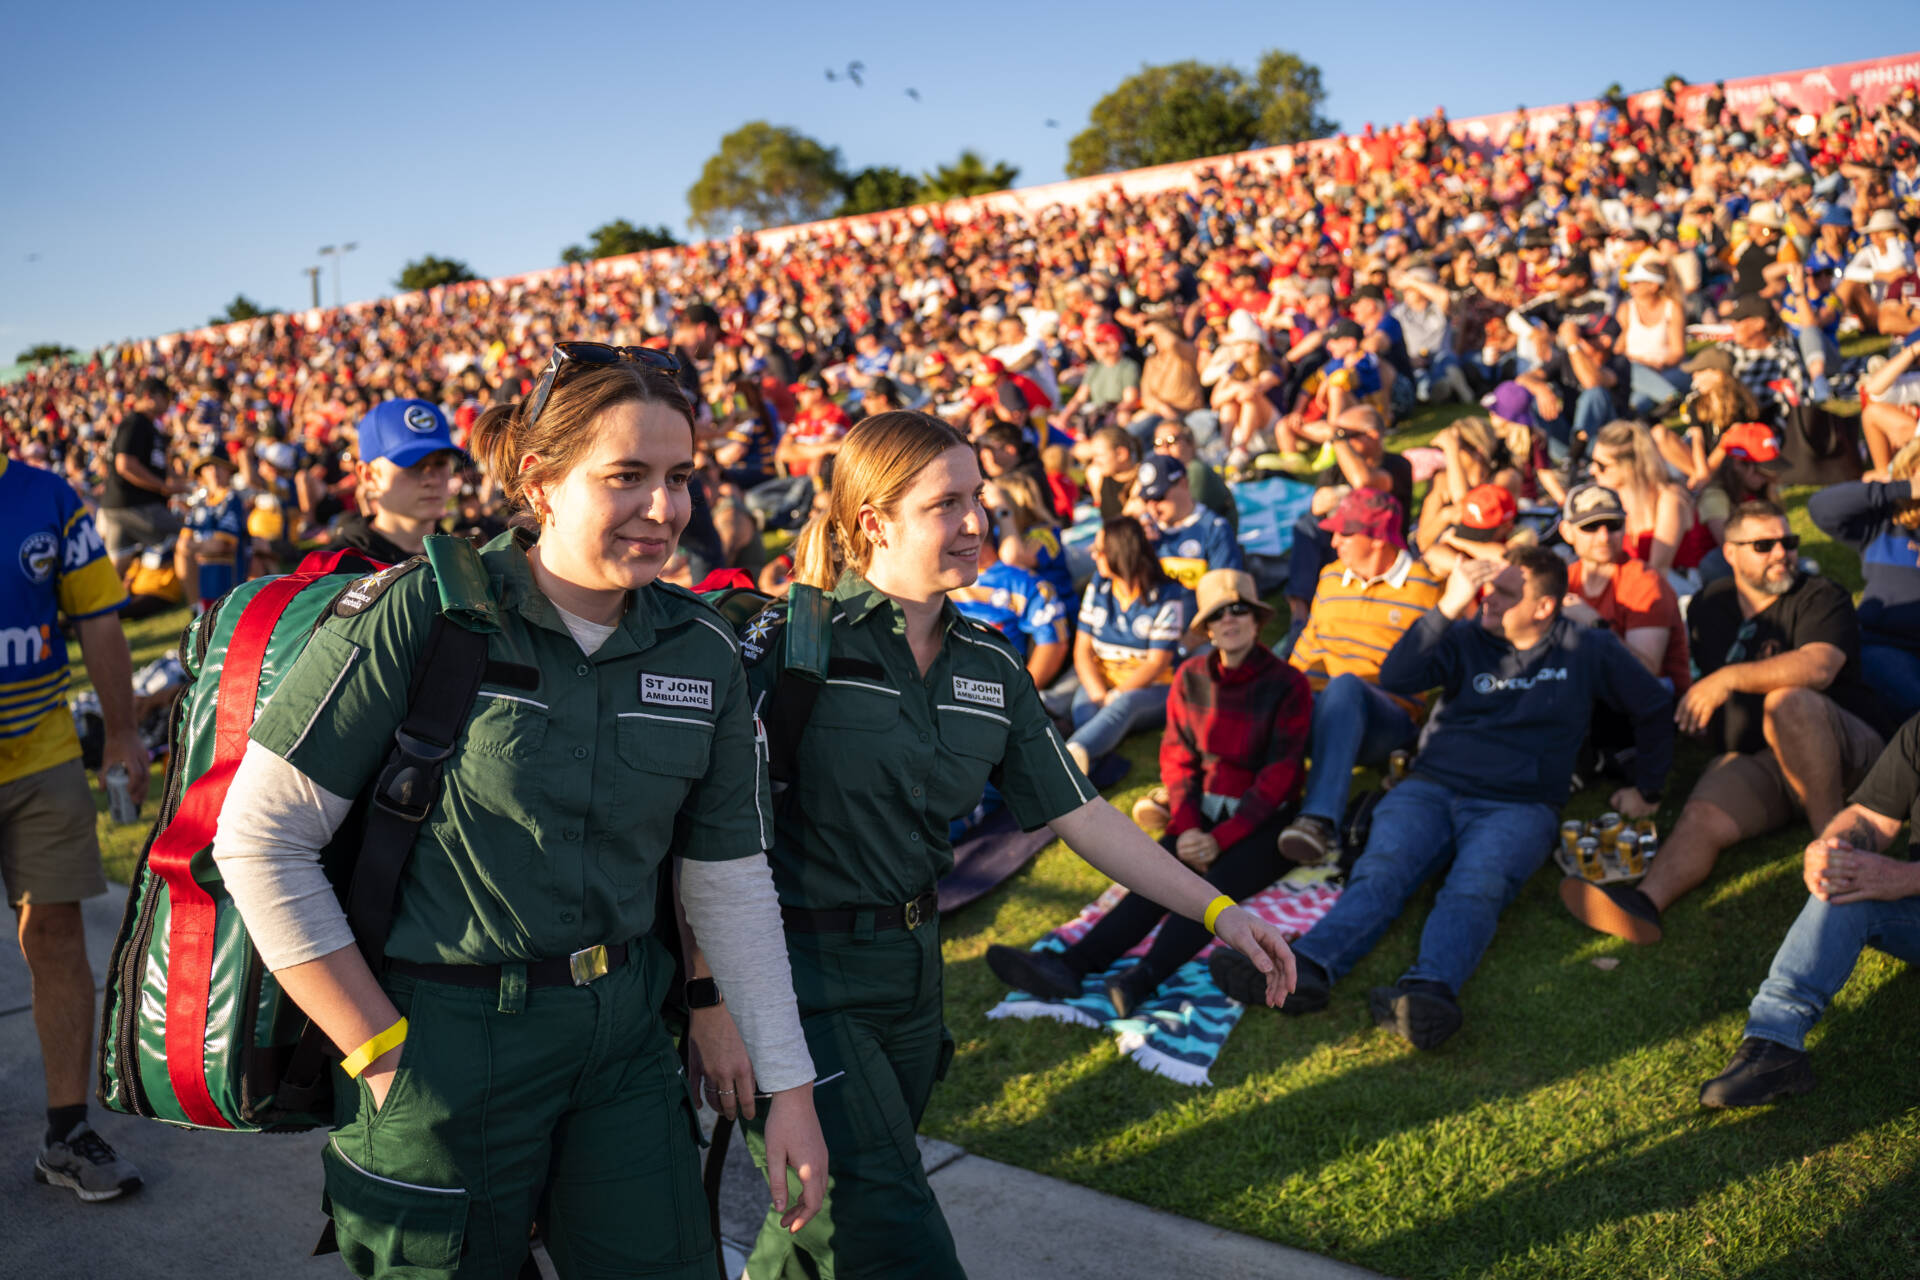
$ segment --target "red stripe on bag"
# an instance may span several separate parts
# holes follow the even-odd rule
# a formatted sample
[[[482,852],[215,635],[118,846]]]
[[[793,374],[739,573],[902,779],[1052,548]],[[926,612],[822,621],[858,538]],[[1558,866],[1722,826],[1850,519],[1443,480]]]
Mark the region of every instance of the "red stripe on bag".
[[[169,955],[165,1019],[166,1062],[170,1086],[190,1123],[213,1128],[233,1129],[212,1099],[206,1077],[205,1042],[216,924],[215,900],[193,875],[192,860],[212,843],[220,810],[245,749],[255,711],[263,661],[273,629],[293,598],[317,578],[309,573],[295,573],[272,581],[248,603],[235,626],[224,659],[218,697],[213,763],[188,787],[173,821],[155,838],[148,856],[149,868],[165,882],[170,896]]]

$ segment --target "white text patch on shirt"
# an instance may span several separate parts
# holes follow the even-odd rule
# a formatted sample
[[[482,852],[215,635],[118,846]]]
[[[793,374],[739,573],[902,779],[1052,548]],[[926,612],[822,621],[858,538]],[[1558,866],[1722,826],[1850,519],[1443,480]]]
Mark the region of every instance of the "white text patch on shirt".
[[[643,703],[696,708],[713,711],[713,686],[711,681],[664,675],[642,673],[640,679],[640,695]]]
[[[1004,684],[977,680],[956,676],[952,679],[954,694],[957,700],[1004,709]]]

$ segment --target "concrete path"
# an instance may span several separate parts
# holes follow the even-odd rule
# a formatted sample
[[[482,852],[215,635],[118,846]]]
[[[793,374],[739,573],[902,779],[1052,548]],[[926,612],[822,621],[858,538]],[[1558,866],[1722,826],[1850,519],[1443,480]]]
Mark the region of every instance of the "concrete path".
[[[344,1275],[337,1258],[308,1257],[321,1229],[319,1148],[325,1135],[247,1136],[194,1132],[94,1110],[94,1126],[141,1167],[147,1186],[138,1194],[95,1206],[33,1181],[31,1164],[44,1130],[44,1091],[24,963],[10,938],[0,945],[0,1280],[213,1280]],[[945,1143],[922,1139],[923,1160],[952,1227],[962,1261],[975,1280],[1115,1280],[1204,1277],[1215,1280],[1363,1280],[1373,1272],[1221,1230],[976,1156]],[[768,1204],[766,1188],[738,1141],[730,1148],[722,1201],[722,1232],[729,1270],[737,1275]],[[96,979],[102,976],[125,898],[119,888],[84,908]]]

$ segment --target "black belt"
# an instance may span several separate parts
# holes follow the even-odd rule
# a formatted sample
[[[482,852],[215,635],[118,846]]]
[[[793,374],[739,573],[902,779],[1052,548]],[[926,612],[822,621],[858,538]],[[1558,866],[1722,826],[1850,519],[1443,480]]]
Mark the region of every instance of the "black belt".
[[[812,933],[853,932],[862,926],[861,916],[869,917],[874,930],[916,929],[937,919],[937,892],[931,890],[902,905],[831,910],[812,910],[782,906],[783,922],[789,930]]]
[[[628,943],[588,947],[564,957],[525,962],[527,986],[585,986],[626,964],[629,958]],[[467,987],[492,989],[500,986],[502,966],[495,964],[426,964],[394,959],[387,963],[392,972],[428,981]]]

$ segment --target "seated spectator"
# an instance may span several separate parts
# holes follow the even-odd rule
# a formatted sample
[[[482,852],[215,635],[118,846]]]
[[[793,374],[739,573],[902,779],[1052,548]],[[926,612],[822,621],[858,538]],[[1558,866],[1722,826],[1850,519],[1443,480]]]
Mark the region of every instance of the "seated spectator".
[[[197,612],[203,611],[246,579],[252,562],[245,496],[232,488],[235,465],[223,452],[211,452],[195,460],[191,474],[200,487],[192,496],[175,546],[175,572],[179,582],[192,585]]]
[[[1141,371],[1139,413],[1126,425],[1144,447],[1164,425],[1177,424],[1188,430],[1199,446],[1210,446],[1219,435],[1219,418],[1208,405],[1207,392],[1200,379],[1197,347],[1177,329],[1170,315],[1136,315],[1124,311],[1119,318],[1123,324],[1132,321],[1137,340],[1152,345]]]
[[[1914,438],[1916,421],[1920,419],[1920,334],[1896,344],[1889,352],[1883,364],[1861,383],[1862,402],[1861,429],[1875,471],[1884,474],[1894,454]]]
[[[1684,486],[1672,480],[1647,427],[1635,422],[1619,421],[1604,426],[1592,440],[1591,477],[1617,494],[1626,514],[1626,554],[1660,572],[1693,570],[1715,545],[1711,531],[1700,522]]]
[[[1700,491],[1718,468],[1721,435],[1737,423],[1754,422],[1761,413],[1756,399],[1732,374],[1733,362],[1727,351],[1716,347],[1706,349],[1680,366],[1692,379],[1689,396],[1681,408],[1683,429],[1677,432],[1660,423],[1649,428],[1666,462],[1686,478],[1690,488]],[[1724,523],[1725,511],[1716,517]]]
[[[1243,554],[1234,533],[1222,517],[1195,502],[1186,468],[1177,460],[1156,453],[1142,460],[1136,474],[1135,489],[1144,506],[1148,539],[1166,574],[1191,590],[1196,588],[1201,577],[1212,569],[1243,567]]]
[[[1023,472],[1044,486],[1045,472],[1039,453],[1026,434],[1019,427],[1007,422],[996,422],[975,436],[972,442],[976,451],[983,477],[995,479],[1017,471]]]
[[[1700,1102],[1710,1108],[1753,1107],[1812,1090],[1815,1082],[1804,1041],[1850,977],[1864,948],[1871,946],[1910,965],[1920,961],[1920,861],[1886,856],[1904,825],[1920,831],[1920,717],[1905,723],[1854,791],[1850,804],[1825,824],[1803,855],[1803,878],[1810,895],[1774,956],[1768,974],[1751,1003],[1741,1043],[1724,1071],[1701,1087]]]
[[[1410,366],[1415,397],[1420,404],[1471,403],[1475,397],[1455,348],[1456,337],[1451,321],[1452,294],[1441,285],[1433,266],[1419,266],[1390,274],[1389,280],[1398,297],[1388,312],[1400,326]]]
[[[1614,351],[1615,323],[1603,310],[1562,319],[1556,331],[1537,323],[1522,340],[1519,354],[1533,364],[1514,379],[1531,394],[1537,422],[1559,443],[1570,446],[1581,436],[1592,437],[1606,422],[1625,416],[1629,411],[1631,372],[1627,357]]]
[[[1444,530],[1425,553],[1426,562],[1438,573],[1443,565],[1448,574],[1461,559],[1476,559],[1500,563],[1512,547],[1537,544],[1537,534],[1518,525],[1518,506],[1510,490],[1498,484],[1485,484],[1470,490],[1459,508],[1459,521]]]
[[[1311,765],[1300,815],[1280,836],[1281,854],[1297,862],[1318,863],[1341,854],[1339,832],[1346,810],[1353,767],[1383,765],[1393,751],[1412,746],[1426,705],[1419,695],[1393,695],[1379,688],[1380,662],[1418,618],[1439,601],[1442,581],[1406,549],[1402,535],[1403,517],[1395,498],[1375,488],[1355,488],[1319,524],[1331,537],[1335,560],[1322,570],[1312,609],[1288,655],[1291,664],[1307,674],[1315,693],[1309,752]]]
[[[1089,341],[1091,359],[1077,388],[1061,409],[1059,417],[1063,424],[1078,423],[1082,438],[1103,426],[1130,421],[1140,406],[1141,365],[1123,354],[1124,336],[1118,324],[1103,322],[1094,326]]]
[[[1325,349],[1329,357],[1316,376],[1303,386],[1292,410],[1275,424],[1275,446],[1282,452],[1297,452],[1331,439],[1332,425],[1350,408],[1366,402],[1384,415],[1390,408],[1386,381],[1392,377],[1372,351],[1363,349],[1364,330],[1352,319],[1338,319],[1326,331]]]
[[[1203,506],[1221,516],[1237,534],[1239,514],[1231,489],[1214,468],[1199,458],[1192,429],[1183,422],[1162,422],[1154,431],[1151,441],[1154,452],[1176,459],[1185,466],[1195,500]]]
[[[1714,537],[1715,549],[1703,558],[1701,566],[1703,582],[1723,577],[1728,573],[1724,552],[1719,549],[1732,511],[1746,502],[1761,501],[1779,505],[1781,498],[1778,476],[1784,465],[1779,439],[1771,427],[1759,422],[1735,423],[1721,434],[1709,460],[1713,463],[1708,481],[1700,491],[1696,503],[1696,515]],[[1728,384],[1737,390],[1739,383]]]
[[[813,476],[824,460],[836,454],[851,422],[845,410],[828,396],[825,378],[817,373],[807,375],[792,388],[797,404],[796,416],[776,447],[774,458],[781,475],[754,487],[744,495],[747,506],[764,529],[794,529],[804,522],[812,508],[815,488]]]
[[[1380,688],[1404,696],[1443,691],[1409,775],[1378,802],[1366,847],[1332,909],[1294,944],[1298,984],[1282,1008],[1297,1015],[1326,1007],[1332,986],[1371,950],[1423,882],[1444,871],[1444,879],[1420,939],[1418,958],[1394,985],[1372,988],[1368,1005],[1375,1022],[1424,1050],[1438,1047],[1462,1025],[1459,994],[1491,942],[1499,914],[1553,850],[1559,816],[1594,701],[1605,701],[1634,720],[1636,784],[1616,791],[1611,804],[1626,816],[1655,813],[1673,752],[1669,695],[1608,630],[1578,627],[1560,615],[1567,588],[1566,565],[1550,551],[1536,547],[1514,550],[1506,562],[1465,560],[1454,570],[1439,601],[1399,639],[1380,667]],[[1209,962],[1214,978],[1230,996],[1252,1006],[1261,975],[1248,958],[1221,947]]]
[[[1265,889],[1289,868],[1276,854],[1276,836],[1300,787],[1311,696],[1306,680],[1259,644],[1260,627],[1273,611],[1259,600],[1251,576],[1236,570],[1214,570],[1200,581],[1196,630],[1212,648],[1182,663],[1170,687],[1160,751],[1161,778],[1172,810],[1161,844],[1230,898],[1242,899]],[[1066,999],[1080,994],[1086,976],[1107,970],[1158,926],[1161,932],[1140,962],[1110,977],[1106,990],[1117,1017],[1127,1017],[1211,940],[1205,926],[1175,915],[1140,894],[1128,894],[1073,946],[1062,952],[1034,952],[994,944],[986,954],[991,971],[1010,986],[1045,998]]]
[[[1758,419],[1778,428],[1783,425],[1786,411],[1808,395],[1810,389],[1798,351],[1784,338],[1774,306],[1766,299],[1753,293],[1737,298],[1729,313],[1733,331],[1732,341],[1719,346],[1731,358],[1732,376],[1744,385],[1759,406]]]
[[[1897,215],[1890,209],[1874,210],[1862,230],[1866,241],[1843,272],[1839,292],[1849,311],[1860,318],[1862,331],[1870,333],[1882,333],[1881,316],[1891,286],[1915,272],[1914,250]]]
[[[1796,261],[1789,265],[1785,288],[1779,300],[1781,318],[1790,333],[1806,367],[1811,394],[1818,400],[1832,399],[1834,391],[1827,375],[1838,368],[1841,359],[1837,338],[1843,309],[1828,275],[1810,270],[1806,264]]]
[[[997,629],[1025,660],[1026,668],[1036,687],[1045,689],[1060,675],[1069,653],[1069,630],[1065,604],[1052,586],[1028,570],[1000,557],[1001,530],[1012,515],[1010,508],[989,509],[994,523],[981,542],[979,575],[973,584],[948,593],[960,613]]]
[[[1587,483],[1570,492],[1563,510],[1559,532],[1576,557],[1568,566],[1569,589],[1562,613],[1577,625],[1609,627],[1654,677],[1664,680],[1670,692],[1683,695],[1691,680],[1686,634],[1677,595],[1665,576],[1643,561],[1628,556],[1624,548],[1625,511],[1619,494],[1599,483]]]
[[[1042,447],[1040,453],[1045,473],[1045,481],[1054,517],[1063,524],[1071,522],[1082,495],[1081,487],[1071,474],[1072,454],[1066,445],[1053,444]]]
[[[1119,426],[1097,430],[1076,451],[1084,454],[1086,489],[1098,507],[1103,521],[1110,521],[1124,514],[1137,500],[1134,491],[1135,477],[1143,451],[1133,436]]]
[[[982,497],[995,521],[1001,559],[1028,570],[1052,586],[1062,601],[1071,601],[1075,595],[1070,564],[1052,512],[1047,505],[1048,494],[1024,472],[1013,472],[987,482]]]
[[[1211,388],[1209,406],[1218,422],[1229,468],[1245,468],[1254,457],[1278,447],[1285,438],[1278,430],[1280,411],[1275,399],[1282,385],[1268,337],[1257,321],[1243,310],[1232,313],[1220,344],[1201,376],[1203,383]]]
[[[1482,485],[1494,484],[1517,496],[1523,481],[1510,449],[1486,418],[1468,417],[1442,430],[1433,441],[1442,451],[1445,466],[1434,475],[1421,509],[1412,545],[1439,571],[1450,571],[1453,553],[1440,545],[1443,537],[1461,522],[1466,495]]]
[[[1333,541],[1324,520],[1348,494],[1363,488],[1384,492],[1394,499],[1402,513],[1411,510],[1415,484],[1412,464],[1402,455],[1385,449],[1383,420],[1370,405],[1351,408],[1336,422],[1327,448],[1335,465],[1320,474],[1308,511],[1294,523],[1286,592],[1294,635],[1307,618],[1322,569],[1334,558]]]
[[[1654,943],[1662,937],[1662,912],[1708,877],[1722,849],[1781,828],[1803,813],[1815,829],[1823,829],[1842,806],[1846,789],[1859,783],[1883,745],[1887,722],[1883,700],[1861,679],[1859,625],[1850,595],[1828,578],[1802,575],[1797,566],[1798,542],[1783,511],[1769,504],[1753,503],[1737,508],[1728,522],[1727,556],[1734,574],[1701,590],[1688,611],[1689,649],[1699,676],[1680,699],[1674,718],[1682,732],[1703,737],[1718,757],[1702,774],[1651,869],[1638,886],[1598,886],[1574,876],[1562,882],[1561,895],[1568,910],[1589,927],[1639,943]]]
[[[1613,350],[1630,362],[1629,408],[1637,415],[1647,415],[1687,392],[1688,376],[1680,369],[1685,357],[1685,311],[1670,286],[1667,265],[1649,253],[1638,258],[1622,278],[1629,296],[1621,302],[1615,317],[1618,332]]]
[[[1182,637],[1193,613],[1192,592],[1165,574],[1139,521],[1125,517],[1105,522],[1093,545],[1094,576],[1083,594],[1074,646],[1074,664],[1079,686],[1070,705],[1073,731],[1066,748],[1084,773],[1133,731],[1161,726]]]
[[[1833,538],[1852,547],[1860,554],[1864,585],[1857,608],[1860,631],[1860,665],[1863,681],[1885,701],[1890,718],[1904,720],[1920,711],[1920,534],[1920,502],[1915,499],[1913,477],[1920,468],[1920,441],[1910,441],[1893,458],[1886,483],[1867,481],[1837,484],[1811,495],[1807,512],[1817,526]]]

